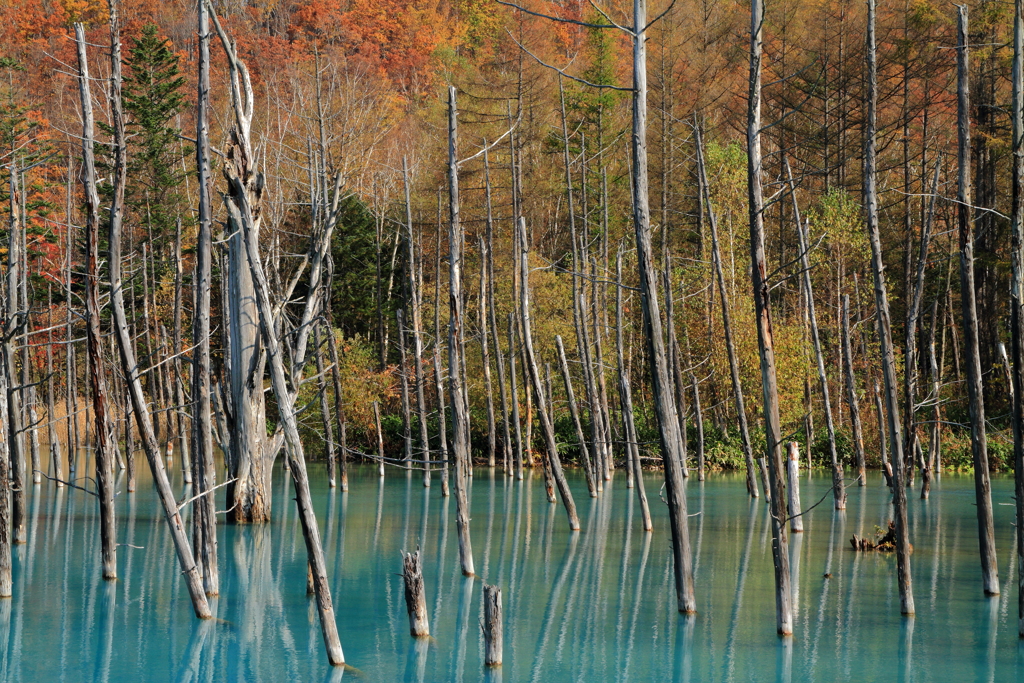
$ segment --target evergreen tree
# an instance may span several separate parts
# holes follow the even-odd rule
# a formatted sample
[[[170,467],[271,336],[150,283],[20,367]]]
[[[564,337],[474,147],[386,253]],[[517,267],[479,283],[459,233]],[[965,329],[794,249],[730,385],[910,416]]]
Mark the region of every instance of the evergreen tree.
[[[185,171],[180,161],[181,155],[190,153],[179,149],[180,129],[173,124],[185,103],[182,89],[186,80],[181,76],[177,57],[167,40],[158,36],[156,25],[147,24],[131,46],[126,61],[127,70],[123,87],[124,107],[127,117],[126,127],[129,139],[128,182],[126,190],[126,203],[137,225],[143,226],[153,237],[155,252],[172,241],[181,197],[179,189],[185,178]]]

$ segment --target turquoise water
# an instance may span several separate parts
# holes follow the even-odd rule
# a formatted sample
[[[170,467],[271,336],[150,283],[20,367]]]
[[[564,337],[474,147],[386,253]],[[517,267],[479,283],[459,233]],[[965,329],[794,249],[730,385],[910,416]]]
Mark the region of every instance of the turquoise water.
[[[910,496],[916,619],[900,618],[894,557],[848,551],[851,534],[867,535],[887,521],[888,495],[876,472],[867,488],[851,487],[846,514],[834,513],[828,500],[805,516],[805,534],[793,536],[796,635],[790,640],[775,636],[770,540],[764,503],[749,501],[741,477],[721,475],[687,483],[695,574],[699,615],[688,619],[676,614],[665,506],[659,499],[660,474],[646,475],[656,532],[641,532],[638,507],[620,475],[601,499],[588,499],[581,477],[571,479],[584,530],[569,534],[563,508],[546,502],[541,478],[518,482],[478,469],[472,485],[472,531],[477,571],[484,581],[502,586],[505,615],[505,663],[501,671],[485,672],[480,627],[482,580],[463,578],[458,569],[454,500],[441,498],[439,485],[424,490],[419,476],[391,470],[382,482],[370,467],[353,467],[349,494],[328,491],[322,467],[310,467],[342,642],[350,669],[330,671],[326,663],[315,610],[305,593],[305,551],[289,483],[279,470],[275,479],[273,523],[265,527],[220,527],[221,596],[215,622],[195,621],[147,475],[140,478],[139,493],[118,495],[119,541],[142,548],[119,547],[119,582],[101,581],[95,499],[79,491],[37,486],[31,499],[29,543],[15,549],[14,599],[0,602],[0,680],[11,681],[556,681],[1024,681],[1024,647],[1017,642],[1012,479],[993,480],[1002,596],[982,597],[971,478],[944,474],[927,502]],[[421,546],[433,640],[410,639],[403,600],[399,550]],[[802,499],[808,506],[825,495],[831,481],[818,473],[802,480]]]

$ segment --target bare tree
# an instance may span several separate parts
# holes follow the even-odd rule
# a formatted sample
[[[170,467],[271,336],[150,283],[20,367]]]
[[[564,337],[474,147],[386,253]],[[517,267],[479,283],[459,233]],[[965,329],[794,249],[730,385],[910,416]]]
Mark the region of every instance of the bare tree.
[[[765,432],[769,478],[773,561],[774,565],[777,631],[780,635],[793,634],[793,618],[788,541],[786,529],[786,500],[782,456],[778,390],[767,269],[765,254],[764,209],[762,183],[761,128],[761,63],[763,52],[763,37],[764,7],[763,0],[752,0],[751,12],[750,59],[747,124],[749,228],[754,302],[756,315],[764,407]]]
[[[888,427],[888,439],[892,455],[892,485],[897,546],[897,571],[902,615],[914,615],[914,605],[910,564],[910,548],[903,466],[904,458],[898,398],[897,380],[878,216],[876,130],[876,118],[878,91],[875,28],[875,0],[868,0],[867,50],[868,98],[864,161],[864,192],[868,233],[871,248],[878,335],[881,347],[882,367]]]
[[[310,493],[303,446],[299,436],[295,400],[302,382],[302,369],[307,361],[307,343],[314,319],[319,315],[322,292],[321,282],[324,264],[337,218],[340,195],[340,175],[336,176],[331,212],[323,224],[314,226],[304,264],[308,264],[310,282],[306,299],[288,351],[291,364],[290,378],[286,378],[283,348],[277,336],[274,313],[259,246],[260,202],[264,186],[264,177],[257,169],[250,142],[254,97],[248,70],[216,16],[211,12],[212,19],[228,60],[230,71],[231,99],[235,114],[223,172],[229,188],[223,199],[232,224],[241,231],[259,313],[260,331],[270,365],[273,392],[277,402],[307,555],[308,568],[312,578],[321,628],[329,663],[334,666],[344,665],[344,658],[335,620],[334,609],[326,574],[326,563]]]
[[[1013,86],[1011,111],[1013,175],[1011,224],[1012,229],[1011,344],[1013,359],[1013,389],[1012,418],[1014,441],[1017,558],[1018,562],[1018,631],[1020,637],[1024,637],[1024,84],[1024,0],[1014,0],[1012,80]]]
[[[82,152],[83,156],[82,175],[87,209],[86,220],[86,332],[95,425],[95,456],[97,495],[99,499],[101,527],[101,546],[103,578],[109,580],[117,579],[116,556],[116,531],[113,484],[111,429],[107,413],[107,388],[102,355],[102,337],[100,327],[99,281],[99,244],[100,200],[97,187],[94,152],[94,122],[84,28],[80,22],[75,24],[78,56],[80,94],[83,118]],[[116,25],[116,14],[111,18],[112,34]],[[15,515],[15,537],[17,538],[18,521]],[[16,295],[9,291],[9,299],[17,300]],[[17,412],[12,405],[11,416]]]
[[[966,5],[958,5],[957,50],[957,64],[958,194],[957,199],[960,255],[961,305],[963,320],[966,370],[969,405],[979,539],[984,591],[986,595],[999,595],[998,565],[996,556],[986,431],[974,272],[974,245],[975,239],[971,205],[972,199],[970,175],[971,171],[970,108],[968,72],[968,11]]]

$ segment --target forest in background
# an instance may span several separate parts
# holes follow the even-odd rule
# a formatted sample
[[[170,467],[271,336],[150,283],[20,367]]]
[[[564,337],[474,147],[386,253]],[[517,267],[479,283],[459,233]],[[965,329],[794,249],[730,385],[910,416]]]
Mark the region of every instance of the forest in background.
[[[562,336],[575,373],[581,353],[574,328],[574,286],[609,369],[614,367],[615,255],[623,251],[626,286],[636,281],[631,215],[628,93],[585,86],[544,66],[552,64],[589,83],[625,87],[630,79],[629,41],[618,32],[547,20],[487,1],[226,2],[217,9],[250,70],[255,97],[253,140],[266,176],[261,237],[271,262],[272,286],[280,296],[298,269],[311,228],[316,167],[338,175],[344,195],[333,241],[332,326],[337,336],[348,446],[367,453],[377,449],[373,402],[379,402],[387,452],[403,448],[402,367],[395,311],[410,309],[408,233],[416,244],[425,349],[444,339],[447,321],[445,88],[458,88],[461,154],[462,214],[466,247],[467,373],[474,455],[484,458],[489,450],[477,282],[491,203],[494,301],[499,322],[516,309],[513,215],[527,219],[537,355],[557,367],[553,337]],[[783,431],[806,443],[822,464],[829,458],[803,285],[796,210],[807,220],[810,268],[841,456],[849,463],[853,452],[840,338],[841,296],[851,296],[855,382],[862,406],[868,462],[880,464],[879,412],[872,410],[880,378],[867,243],[861,201],[865,107],[865,6],[851,2],[784,2],[769,7],[765,28],[764,95],[767,254],[778,279],[772,295]],[[749,275],[744,124],[749,10],[742,3],[682,1],[652,5],[651,16],[666,13],[649,31],[651,210],[658,263],[672,289],[680,372],[695,379],[681,393],[695,441],[694,397],[703,405],[709,466],[742,467],[710,250],[707,209],[715,212],[742,381],[748,396],[757,396],[760,378]],[[943,465],[970,468],[956,242],[955,16],[947,8],[926,2],[885,3],[878,12],[880,218],[900,372],[912,344],[922,388],[913,405],[923,438],[941,421]],[[4,169],[19,168],[31,301],[26,376],[52,379],[57,397],[86,397],[84,353],[54,342],[80,339],[83,201],[78,158],[80,116],[72,22],[84,22],[98,91],[109,74],[106,2],[3,2],[1,143]],[[122,4],[128,148],[125,224],[126,297],[142,365],[155,367],[145,386],[157,407],[188,403],[188,365],[175,354],[190,348],[198,200],[193,167],[198,43],[190,3]],[[972,105],[979,334],[994,467],[1010,466],[1009,381],[998,346],[1008,342],[1009,240],[1009,32],[1012,7],[983,1],[972,8]],[[642,449],[657,452],[637,292],[625,291],[624,330]],[[219,167],[231,120],[226,59],[217,49],[212,54],[210,129],[215,197],[224,189]],[[327,455],[317,389],[312,383],[302,390],[302,425],[311,454]],[[585,23],[603,21],[588,2],[531,2],[530,10]],[[214,375],[226,346],[226,293],[215,276],[212,309]],[[98,172],[110,174],[110,103],[97,92]],[[525,376],[518,383],[527,452],[541,438]],[[574,457],[575,434],[555,381],[556,425],[568,457]],[[704,135],[710,205],[701,196],[694,129]],[[924,283],[915,335],[905,338],[917,274],[923,267]],[[183,432],[177,409],[156,416],[161,442]],[[222,253],[227,222],[221,202],[213,201],[214,233]],[[402,157],[410,170],[412,231],[407,227]],[[922,227],[931,220],[931,241],[922,255]],[[4,178],[3,207],[10,217],[10,181]],[[274,431],[275,407],[270,398],[267,434]],[[434,384],[424,381],[429,404],[436,404]],[[507,354],[509,343],[503,322],[498,343]],[[623,441],[618,420],[610,420],[617,444]],[[746,403],[755,426],[759,402]],[[579,239],[570,236],[570,202]],[[430,435],[436,441],[436,412],[432,408]],[[938,374],[928,364],[934,344]]]

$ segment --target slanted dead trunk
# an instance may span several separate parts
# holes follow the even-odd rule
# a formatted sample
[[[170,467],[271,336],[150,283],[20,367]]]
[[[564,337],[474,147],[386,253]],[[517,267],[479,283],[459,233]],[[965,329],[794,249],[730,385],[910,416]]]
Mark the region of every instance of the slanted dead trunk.
[[[839,462],[828,379],[825,369],[825,361],[819,333],[808,254],[809,248],[809,225],[807,221],[801,224],[795,198],[795,189],[787,161],[786,167],[791,191],[794,195],[794,211],[796,215],[804,290],[806,299],[812,340],[814,348],[827,432],[829,440],[833,485],[832,489],[835,509],[844,510],[846,506],[846,496],[842,466]]]
[[[712,258],[722,311],[722,322],[727,354],[730,366],[730,375],[746,469],[746,482],[748,493],[755,498],[759,497],[755,473],[755,465],[751,443],[742,385],[739,372],[739,363],[732,332],[731,317],[718,237],[717,218],[712,205],[704,161],[701,131],[699,125],[695,130],[697,149],[698,172],[700,176],[712,239]]]
[[[518,234],[521,243],[520,256],[521,281],[520,292],[520,310],[522,319],[525,355],[530,379],[537,402],[539,416],[547,448],[547,464],[556,485],[567,514],[570,530],[577,531],[581,528],[573,497],[565,477],[558,453],[554,429],[544,392],[533,346],[530,316],[529,251],[526,236],[525,218],[520,218]]]
[[[595,481],[595,474],[593,470],[593,464],[586,441],[577,405],[561,336],[556,335],[555,339],[559,360],[560,369],[565,387],[568,407],[576,433],[580,455],[580,459],[584,467],[584,472],[590,497],[597,497],[597,492]]]

